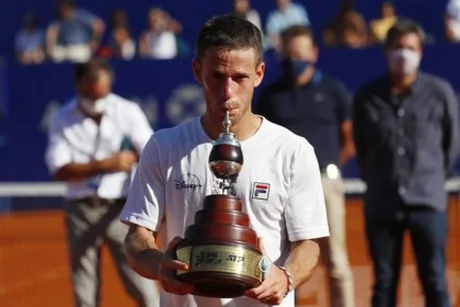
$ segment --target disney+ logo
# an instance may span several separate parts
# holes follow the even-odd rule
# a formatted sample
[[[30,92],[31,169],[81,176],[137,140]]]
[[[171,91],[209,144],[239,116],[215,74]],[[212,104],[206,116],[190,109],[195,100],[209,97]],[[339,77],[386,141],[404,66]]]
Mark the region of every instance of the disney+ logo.
[[[188,174],[182,176],[181,178],[174,180],[175,184],[175,188],[178,190],[189,190],[194,191],[198,189],[201,189],[203,186],[197,176],[189,173],[186,173]]]

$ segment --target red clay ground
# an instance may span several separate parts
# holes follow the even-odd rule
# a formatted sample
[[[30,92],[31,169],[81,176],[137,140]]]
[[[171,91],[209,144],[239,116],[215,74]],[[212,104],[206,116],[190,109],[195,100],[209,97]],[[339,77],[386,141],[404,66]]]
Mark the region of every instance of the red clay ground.
[[[0,307],[37,307],[72,306],[68,261],[62,215],[61,211],[40,211],[42,212],[19,213],[0,215]],[[369,306],[370,291],[372,284],[372,275],[364,239],[363,228],[362,209],[360,201],[350,199],[348,203],[347,220],[348,230],[347,235],[349,252],[355,278],[357,306]],[[447,254],[448,258],[448,279],[454,306],[460,307],[460,203],[458,199],[452,199],[452,205],[449,212],[450,231]],[[111,259],[104,249],[102,271],[102,307],[111,307],[134,306],[125,293],[118,279]],[[405,245],[403,275],[400,290],[400,306],[423,306],[421,293],[418,284],[409,240],[406,238]],[[311,280],[298,291],[298,306],[326,306],[327,291],[323,269],[320,267]]]

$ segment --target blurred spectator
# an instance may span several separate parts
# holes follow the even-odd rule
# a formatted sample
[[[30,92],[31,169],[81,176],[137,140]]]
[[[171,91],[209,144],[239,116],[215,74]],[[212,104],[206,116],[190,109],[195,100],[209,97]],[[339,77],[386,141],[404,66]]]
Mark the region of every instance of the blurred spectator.
[[[129,22],[126,13],[122,9],[118,9],[113,11],[111,16],[111,20],[112,34],[110,40],[110,44],[113,57],[129,60],[133,59],[136,55],[136,45],[135,41],[132,37],[131,33],[129,29]]]
[[[277,4],[277,9],[269,13],[266,24],[267,46],[269,48],[273,48],[279,51],[280,45],[280,35],[282,31],[293,25],[310,25],[310,21],[306,10],[301,4],[293,3],[289,0],[276,0]]]
[[[176,35],[181,32],[182,28],[181,24],[172,18],[167,12],[160,8],[154,8],[149,11],[148,17],[149,27],[147,31],[141,35],[140,42],[140,55],[146,58],[159,59],[170,59],[175,58],[178,54],[178,49]]]
[[[76,94],[68,103],[64,104],[52,119],[45,159],[50,172],[56,180],[65,182],[67,187],[66,204],[64,209],[70,257],[74,299],[74,306],[100,306],[100,287],[101,283],[99,271],[101,258],[101,247],[106,243],[127,293],[135,301],[135,306],[159,307],[159,293],[153,282],[140,276],[129,267],[124,253],[123,242],[129,226],[119,221],[119,215],[125,203],[134,166],[153,131],[144,113],[137,104],[112,93],[113,72],[106,62],[96,59],[87,62],[77,65],[74,74]]]
[[[447,5],[445,20],[445,28],[447,39],[451,42],[456,42],[454,43],[460,42],[460,0],[450,0]]]
[[[15,42],[15,50],[17,58],[22,64],[35,64],[42,63],[45,58],[45,53],[44,49],[45,43],[45,33],[43,29],[39,28],[37,19],[35,13],[29,13],[24,16],[23,21],[23,28],[19,30],[16,35]]]
[[[366,23],[362,15],[355,8],[353,2],[349,1],[342,1],[340,5],[339,12],[329,23],[325,28],[323,32],[323,40],[326,46],[332,47],[343,46],[354,48],[363,48],[367,43],[367,32]]]
[[[349,262],[346,243],[345,206],[345,198],[341,173],[340,169],[354,154],[350,114],[350,95],[341,82],[323,74],[316,66],[319,51],[315,42],[312,29],[302,26],[292,26],[282,33],[282,64],[283,74],[280,79],[263,89],[255,112],[307,139],[315,149],[316,154],[320,168],[330,232],[330,237],[320,242],[322,260],[328,271],[330,290],[330,306],[337,307],[355,307],[352,269]]]
[[[409,230],[419,275],[425,298],[424,306],[451,307],[446,281],[446,263],[445,252],[448,229],[447,209],[448,200],[444,185],[445,179],[449,177],[457,161],[460,137],[459,133],[458,104],[451,85],[439,77],[420,72],[419,65],[421,60],[424,32],[418,24],[407,20],[400,20],[388,31],[385,46],[388,64],[388,72],[364,85],[358,90],[354,100],[353,129],[358,163],[362,178],[367,187],[364,197],[366,234],[373,263],[375,285],[371,306],[397,306],[397,291],[401,265],[404,233]]]
[[[385,39],[388,31],[397,21],[397,17],[395,9],[393,4],[388,1],[383,1],[381,8],[381,16],[379,19],[373,20],[369,23],[370,31],[370,42],[382,43]]]
[[[47,50],[51,58],[57,62],[65,61],[78,62],[83,62],[89,60],[94,52],[98,49],[105,28],[105,24],[101,19],[82,9],[77,9],[75,5],[75,0],[58,0],[57,12],[58,18],[48,27],[46,40],[47,42]]]
[[[251,22],[262,31],[262,29],[260,17],[259,13],[254,9],[251,9],[250,4],[250,0],[233,0],[233,14],[237,16],[247,20]]]

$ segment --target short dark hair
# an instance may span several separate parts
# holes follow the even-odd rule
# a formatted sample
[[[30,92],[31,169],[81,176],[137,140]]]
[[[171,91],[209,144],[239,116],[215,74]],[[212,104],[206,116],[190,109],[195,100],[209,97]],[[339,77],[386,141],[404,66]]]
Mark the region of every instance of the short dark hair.
[[[289,40],[296,37],[301,36],[305,36],[310,38],[314,46],[317,46],[316,41],[314,33],[311,27],[302,25],[293,25],[282,31],[281,36],[281,40],[282,44],[284,44]]]
[[[207,21],[200,31],[196,43],[196,57],[199,61],[204,57],[207,50],[214,47],[230,50],[235,50],[254,49],[256,65],[259,65],[263,60],[263,51],[262,34],[260,30],[251,22],[236,16],[229,14],[217,16]]]
[[[106,71],[113,79],[113,70],[108,62],[99,58],[93,58],[86,62],[76,64],[74,72],[74,82],[77,83],[81,82],[83,80],[87,80],[93,82],[97,82],[99,75],[100,71]]]
[[[410,19],[403,18],[405,19],[400,19],[388,30],[385,41],[385,47],[387,48],[393,43],[395,39],[404,35],[411,34],[415,34],[419,36],[422,45],[425,40],[425,33],[421,25]]]

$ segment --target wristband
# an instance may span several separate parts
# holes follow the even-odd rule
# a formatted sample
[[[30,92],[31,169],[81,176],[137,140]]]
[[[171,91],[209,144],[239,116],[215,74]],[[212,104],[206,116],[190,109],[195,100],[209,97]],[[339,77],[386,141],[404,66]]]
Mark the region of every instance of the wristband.
[[[287,291],[285,295],[283,296],[286,297],[294,288],[292,276],[286,268],[281,266],[281,267],[278,268],[285,274],[287,282]]]

